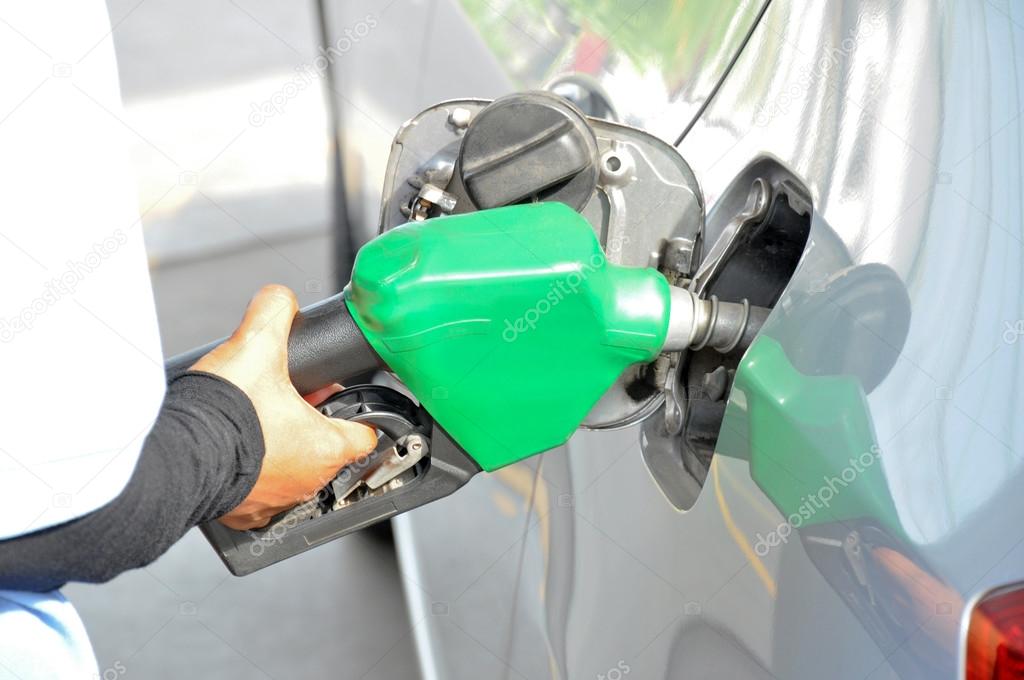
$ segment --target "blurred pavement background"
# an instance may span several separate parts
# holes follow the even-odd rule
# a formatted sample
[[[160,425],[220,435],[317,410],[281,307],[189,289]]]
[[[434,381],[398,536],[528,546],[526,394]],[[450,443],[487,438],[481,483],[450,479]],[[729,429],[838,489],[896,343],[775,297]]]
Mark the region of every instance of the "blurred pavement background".
[[[137,177],[164,349],[167,356],[231,332],[251,294],[264,283],[279,282],[294,288],[304,305],[332,292],[328,118],[321,79],[303,73],[317,55],[318,35],[314,3],[112,0],[108,3],[121,74],[125,131]],[[415,655],[393,547],[388,536],[362,534],[346,538],[243,579],[230,576],[196,529],[154,564],[98,586],[72,585],[64,590],[84,618],[100,663],[101,678],[335,678],[417,678]],[[399,122],[380,115],[374,138],[384,153]],[[277,108],[273,116],[253,116],[253,108],[269,101]],[[346,21],[339,4],[330,21]],[[380,22],[400,31],[404,22]]]

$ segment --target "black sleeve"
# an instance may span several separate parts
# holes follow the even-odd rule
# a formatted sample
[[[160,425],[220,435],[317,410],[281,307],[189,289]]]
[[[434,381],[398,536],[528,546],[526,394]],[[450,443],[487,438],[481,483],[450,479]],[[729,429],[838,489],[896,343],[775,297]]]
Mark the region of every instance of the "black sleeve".
[[[48,591],[71,581],[104,582],[129,569],[145,566],[157,558],[193,526],[229,512],[247,496],[258,476],[264,452],[263,436],[255,410],[245,393],[227,381],[207,373],[191,372],[180,375],[170,383],[155,425],[146,440],[132,476],[124,490],[113,501],[85,516],[57,526],[0,542],[0,589]]]

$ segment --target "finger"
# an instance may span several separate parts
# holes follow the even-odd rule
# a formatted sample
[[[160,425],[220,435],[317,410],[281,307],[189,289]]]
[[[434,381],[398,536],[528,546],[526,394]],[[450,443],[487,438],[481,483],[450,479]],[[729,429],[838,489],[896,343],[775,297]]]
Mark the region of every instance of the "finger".
[[[261,526],[262,518],[257,518],[251,515],[239,516],[232,516],[228,515],[218,519],[219,522],[229,528],[238,531],[242,531],[257,528]],[[263,524],[269,523],[269,517]]]
[[[260,289],[251,300],[235,335],[247,342],[258,336],[266,337],[276,344],[286,345],[294,317],[298,309],[297,299],[289,288],[279,285],[268,285]]]
[[[374,429],[366,425],[339,419],[328,419],[331,425],[339,432],[345,443],[347,457],[354,458],[369,453],[377,446],[377,435]]]
[[[304,400],[311,405],[316,406],[323,402],[332,396],[343,390],[343,386],[339,384],[335,383],[334,384],[321,388],[313,392],[303,396]]]

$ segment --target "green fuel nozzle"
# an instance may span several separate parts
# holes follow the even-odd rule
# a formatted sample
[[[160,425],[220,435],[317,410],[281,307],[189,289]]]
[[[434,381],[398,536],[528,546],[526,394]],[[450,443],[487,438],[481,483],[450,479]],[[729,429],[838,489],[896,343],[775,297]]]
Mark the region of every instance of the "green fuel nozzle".
[[[652,362],[661,352],[710,345],[727,351],[738,344],[746,331],[749,306],[701,300],[685,289],[670,286],[656,269],[619,266],[608,261],[587,219],[564,204],[552,202],[507,207],[407,224],[382,235],[359,250],[347,296],[349,311],[375,353],[426,408],[429,413],[484,470],[492,470],[565,443],[598,400],[631,364]]]
[[[656,270],[620,267],[608,262],[591,227],[581,215],[562,203],[543,203],[482,211],[405,225],[388,232],[363,247],[358,254],[348,295],[349,310],[373,349],[441,425],[484,470],[492,470],[566,442],[595,403],[630,364],[652,361],[664,347],[669,325],[669,285]]]
[[[452,493],[480,470],[494,470],[565,443],[599,400],[631,365],[652,362],[663,352],[710,346],[725,352],[748,345],[763,317],[750,305],[706,300],[673,285],[656,269],[621,266],[608,261],[588,220],[564,204],[550,202],[492,209],[408,223],[385,232],[358,251],[350,286],[341,294],[301,311],[294,320],[288,346],[289,374],[300,394],[337,381],[350,385],[353,378],[381,368],[396,376],[408,393],[374,383],[349,387],[318,406],[322,414],[366,423],[378,430],[378,447],[372,454],[342,469],[316,498],[297,506],[260,531],[238,532],[212,521],[201,526],[204,533],[231,571],[240,576]],[[169,375],[185,370],[212,346],[169,360]]]

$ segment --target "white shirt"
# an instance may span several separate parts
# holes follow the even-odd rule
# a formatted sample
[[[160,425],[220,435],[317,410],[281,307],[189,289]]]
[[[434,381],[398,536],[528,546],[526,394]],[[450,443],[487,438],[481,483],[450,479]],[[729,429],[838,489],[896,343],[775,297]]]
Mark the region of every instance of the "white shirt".
[[[124,121],[109,21],[102,0],[55,3],[0,0],[0,229],[0,539],[52,526],[86,514],[113,499],[126,485],[163,397],[164,383],[162,357],[135,191],[128,165],[126,138],[133,133]]]
[[[115,498],[127,484],[162,400],[165,384],[160,343],[134,187],[129,173],[125,139],[133,133],[122,112],[110,23],[103,0],[43,1],[0,0],[0,540],[45,528],[85,515]],[[73,608],[59,593],[33,594],[0,591],[0,678],[93,678],[99,675],[85,630]]]

